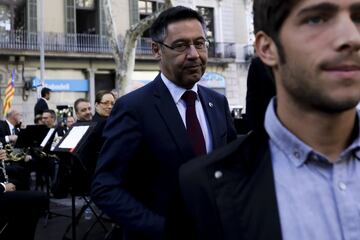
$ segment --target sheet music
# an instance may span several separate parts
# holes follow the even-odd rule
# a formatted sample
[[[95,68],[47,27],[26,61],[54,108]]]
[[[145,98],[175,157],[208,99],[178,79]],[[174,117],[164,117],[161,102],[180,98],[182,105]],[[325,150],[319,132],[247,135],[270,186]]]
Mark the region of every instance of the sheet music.
[[[75,148],[86,132],[88,130],[89,126],[73,126],[72,128],[66,137],[63,141],[59,146],[59,148],[68,149],[70,149]]]
[[[51,128],[51,130],[50,128],[47,134],[41,143],[40,146],[44,148],[46,144],[49,140],[49,139],[52,135],[55,130],[55,128]]]

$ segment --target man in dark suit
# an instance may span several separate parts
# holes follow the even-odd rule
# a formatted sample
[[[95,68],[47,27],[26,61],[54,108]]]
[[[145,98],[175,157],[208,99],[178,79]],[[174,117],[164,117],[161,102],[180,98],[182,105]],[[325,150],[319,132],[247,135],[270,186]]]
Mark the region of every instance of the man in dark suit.
[[[10,109],[8,113],[6,114],[5,119],[0,121],[0,141],[4,144],[2,145],[9,144],[13,144],[16,142],[17,138],[17,134],[19,133],[20,129],[22,114],[16,109]]]
[[[359,191],[360,173],[360,146],[359,125],[360,112],[355,109],[360,99],[360,42],[359,25],[354,16],[360,3],[356,0],[346,1],[319,0],[296,1],[268,0],[256,0],[254,4],[254,21],[256,36],[255,44],[257,54],[265,64],[271,67],[275,77],[276,95],[270,102],[266,111],[264,125],[260,128],[208,156],[184,164],[180,170],[180,185],[189,218],[183,223],[189,223],[195,231],[192,238],[205,240],[278,239],[360,239]]]
[[[165,226],[169,212],[178,192],[178,167],[196,156],[205,154],[227,143],[236,138],[236,134],[230,114],[227,100],[224,96],[197,84],[204,73],[207,64],[208,44],[206,37],[203,18],[194,10],[179,6],[163,11],[151,26],[152,46],[155,57],[159,62],[161,73],[149,84],[118,99],[104,129],[105,142],[101,152],[92,186],[92,196],[95,203],[117,223],[123,225],[125,239],[163,239]],[[191,103],[186,103],[185,96],[194,97]],[[186,121],[192,118],[192,122]]]
[[[8,144],[12,146],[16,143],[20,129],[21,122],[22,118],[22,114],[16,109],[12,107],[6,115],[6,119],[1,121],[0,122],[0,140],[4,148]],[[29,187],[29,173],[28,169],[29,165],[23,162],[12,162],[6,166],[9,176],[14,183],[16,183],[18,189],[23,190],[27,190]]]
[[[34,116],[36,116],[43,113],[43,111],[49,109],[47,102],[48,101],[50,100],[51,89],[44,87],[41,91],[41,99],[40,97],[34,107]]]

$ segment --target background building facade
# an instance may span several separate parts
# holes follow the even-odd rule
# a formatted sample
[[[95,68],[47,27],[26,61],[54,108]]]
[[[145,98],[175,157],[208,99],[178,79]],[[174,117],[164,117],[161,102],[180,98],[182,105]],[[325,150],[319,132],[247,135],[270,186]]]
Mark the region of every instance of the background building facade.
[[[41,39],[41,25],[44,30],[45,69],[44,74],[45,85],[54,91],[49,106],[54,109],[58,106],[71,106],[76,98],[82,97],[89,98],[93,103],[94,93],[101,89],[115,89],[115,66],[106,32],[106,25],[102,7],[102,0],[59,0],[43,1],[43,14],[40,5],[40,0],[0,0],[0,93],[2,101],[5,87],[13,69],[16,69],[15,86],[15,97],[13,103],[23,114],[25,124],[31,124],[33,120],[33,108],[37,99],[36,87],[41,83],[40,53]],[[197,10],[204,16],[208,29],[207,35],[211,43],[209,50],[209,65],[201,83],[214,89],[226,95],[231,106],[245,106],[246,81],[247,69],[252,52],[249,44],[252,40],[251,31],[248,27],[251,23],[251,1],[233,0],[173,0],[173,5],[184,5]],[[117,32],[121,38],[130,25],[152,13],[162,4],[162,0],[113,0],[112,5],[112,10]],[[148,31],[137,41],[135,69],[130,82],[130,89],[134,89],[145,84],[153,79],[159,71],[158,65],[152,56]]]

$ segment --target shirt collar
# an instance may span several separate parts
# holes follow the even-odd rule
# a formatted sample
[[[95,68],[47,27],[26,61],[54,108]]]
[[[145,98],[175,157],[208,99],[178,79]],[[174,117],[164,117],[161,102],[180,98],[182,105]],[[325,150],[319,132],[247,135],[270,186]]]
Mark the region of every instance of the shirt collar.
[[[10,132],[12,135],[12,129],[14,129],[14,125],[12,124],[6,119],[7,124],[9,125]]]
[[[294,163],[296,167],[302,166],[309,158],[322,161],[326,159],[326,157],[319,153],[313,150],[310,146],[306,144],[298,138],[285,127],[280,121],[277,116],[275,111],[276,103],[276,97],[273,97],[270,102],[268,106],[266,111],[264,124],[271,141]],[[351,144],[340,154],[340,159],[346,158],[352,154],[356,154],[359,155],[360,149],[360,134],[358,134]],[[356,112],[358,116],[356,122],[360,130],[360,109]]]
[[[277,98],[273,97],[270,102],[267,108],[265,116],[265,128],[269,136],[271,141],[294,163],[297,168],[304,164],[312,150],[310,146],[309,146],[304,143],[288,130],[279,120],[275,112],[276,103],[276,99]]]
[[[182,88],[175,84],[171,81],[162,73],[161,74],[161,78],[164,83],[170,92],[174,101],[176,104],[180,101],[181,97],[185,91],[189,90],[184,88]],[[197,83],[190,89],[191,90],[197,93],[198,92],[198,88]]]

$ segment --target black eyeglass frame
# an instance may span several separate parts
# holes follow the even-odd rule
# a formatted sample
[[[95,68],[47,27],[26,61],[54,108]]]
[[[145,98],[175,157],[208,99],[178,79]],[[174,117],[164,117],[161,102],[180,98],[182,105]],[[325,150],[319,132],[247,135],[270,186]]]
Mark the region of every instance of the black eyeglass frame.
[[[175,50],[178,48],[171,46],[170,46],[166,44],[163,42],[157,41],[153,41],[172,50],[177,52],[182,53],[188,50],[192,44],[194,46],[196,50],[204,50],[209,48],[210,42],[208,39],[203,39],[204,41],[204,46],[206,47],[202,48],[198,48],[197,49],[196,44],[192,43],[181,44],[183,45],[180,47],[184,46],[186,47],[182,50]]]

